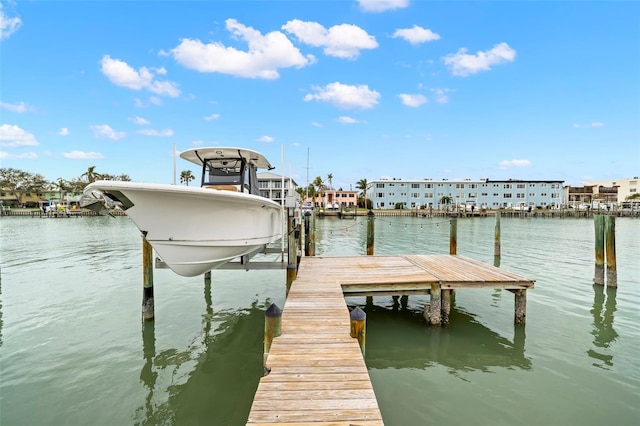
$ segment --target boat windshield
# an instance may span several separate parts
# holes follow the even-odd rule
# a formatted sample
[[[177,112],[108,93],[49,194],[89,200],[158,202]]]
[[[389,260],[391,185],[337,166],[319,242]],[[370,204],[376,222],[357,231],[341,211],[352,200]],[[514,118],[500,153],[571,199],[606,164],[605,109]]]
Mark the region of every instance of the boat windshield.
[[[203,179],[202,185],[241,185],[242,181],[242,177],[243,161],[240,159],[213,159],[205,161]]]

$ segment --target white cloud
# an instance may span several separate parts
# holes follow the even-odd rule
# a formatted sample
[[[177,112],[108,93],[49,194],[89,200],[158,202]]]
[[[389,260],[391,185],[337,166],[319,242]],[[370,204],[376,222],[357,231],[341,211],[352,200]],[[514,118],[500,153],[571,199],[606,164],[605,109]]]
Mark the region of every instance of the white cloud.
[[[37,159],[38,157],[37,153],[31,152],[19,154],[11,154],[7,152],[3,151],[0,151],[0,159]]]
[[[512,160],[505,160],[501,161],[498,165],[500,170],[501,169],[505,169],[513,167],[529,167],[532,163],[528,160],[524,160],[514,159]]]
[[[404,8],[408,6],[410,0],[357,0],[360,6],[364,11],[369,12],[383,12],[389,10]]]
[[[207,121],[211,121],[219,119],[220,115],[216,113],[214,113],[208,116],[204,116],[203,119]]]
[[[480,72],[490,70],[492,66],[508,62],[512,62],[515,58],[517,52],[506,43],[503,42],[496,45],[491,49],[483,52],[479,51],[476,55],[468,54],[466,48],[459,49],[457,53],[448,55],[443,58],[446,65],[448,65],[454,75],[461,76],[466,76]]]
[[[440,39],[440,36],[429,29],[426,29],[416,25],[411,28],[397,29],[392,36],[394,38],[401,38],[407,41],[412,44],[419,44],[425,42],[436,40]]]
[[[268,136],[264,135],[266,136],[259,137],[261,138],[256,139],[256,141],[261,142],[271,142],[275,141],[275,138]]]
[[[173,136],[174,135],[174,131],[170,129],[159,130],[151,129],[142,129],[137,132],[137,133],[148,136],[167,137]]]
[[[4,124],[0,126],[0,146],[13,147],[36,146],[39,144],[34,135],[15,125]]]
[[[585,124],[574,123],[573,126],[575,128],[588,128],[603,127],[604,125],[604,123],[600,122],[594,122]]]
[[[434,93],[436,103],[437,102],[443,104],[448,103],[449,99],[448,93],[453,91],[452,89],[444,88],[430,88],[431,92]]]
[[[97,159],[102,159],[104,158],[103,154],[96,152],[95,152],[70,151],[72,152],[64,152],[63,155],[64,158],[73,159],[77,159],[84,160],[88,159],[92,160]]]
[[[134,106],[139,108],[144,107],[144,105],[143,101],[138,98],[134,98]]]
[[[315,127],[321,128],[324,126],[321,123],[317,122],[313,121],[315,122],[310,123]]]
[[[89,127],[93,130],[95,138],[105,137],[113,140],[117,140],[121,139],[126,136],[126,132],[118,132],[113,129],[108,125],[93,125]]]
[[[359,122],[359,121],[353,118],[346,116],[341,116],[336,120],[339,122],[345,124],[355,124]]]
[[[2,108],[11,111],[11,112],[22,113],[32,110],[32,108],[23,102],[21,102],[17,104],[11,104],[3,102],[0,101],[0,108]]]
[[[0,40],[7,38],[20,28],[22,22],[19,17],[11,17],[5,14],[2,9],[4,4],[0,3]]]
[[[306,95],[303,100],[308,101],[315,100],[328,102],[340,108],[348,109],[353,108],[361,108],[365,109],[374,107],[381,96],[379,92],[369,89],[367,85],[358,85],[360,86],[342,84],[338,82],[328,84],[324,87],[314,87],[312,88],[315,93]]]
[[[215,72],[248,78],[277,79],[279,76],[278,69],[283,68],[295,67],[300,68],[315,62],[313,55],[303,56],[300,52],[282,32],[276,31],[263,35],[258,31],[250,27],[244,26],[234,19],[225,20],[227,30],[231,32],[233,36],[248,43],[248,50],[244,51],[216,42],[206,44],[196,39],[182,39],[179,45],[171,51],[176,61],[185,67],[202,72]]]
[[[428,102],[428,99],[424,96],[420,94],[400,94],[398,95],[401,99],[403,104],[407,106],[413,107],[417,107],[423,104]]]
[[[153,72],[154,70],[146,67],[142,67],[138,70],[136,70],[125,62],[118,59],[113,59],[108,55],[104,55],[100,62],[102,73],[109,78],[111,82],[119,86],[126,87],[133,90],[140,90],[145,89],[158,95],[173,97],[179,96],[180,92],[177,87],[176,83],[168,81],[161,81],[157,80]]]
[[[162,99],[156,96],[151,96],[149,99],[149,101],[150,103],[155,105],[158,106],[162,105]]]
[[[143,126],[147,126],[151,123],[147,120],[141,117],[137,116],[133,117],[131,117],[130,116],[129,121],[135,124]]]
[[[316,47],[324,47],[324,53],[329,56],[351,59],[357,57],[362,49],[373,49],[378,47],[375,37],[371,36],[364,30],[356,25],[346,24],[336,25],[327,29],[317,22],[303,21],[296,19],[288,22],[280,28],[293,35],[301,42]]]
[[[69,131],[68,128],[61,128],[56,134],[61,136],[65,136],[69,135]]]

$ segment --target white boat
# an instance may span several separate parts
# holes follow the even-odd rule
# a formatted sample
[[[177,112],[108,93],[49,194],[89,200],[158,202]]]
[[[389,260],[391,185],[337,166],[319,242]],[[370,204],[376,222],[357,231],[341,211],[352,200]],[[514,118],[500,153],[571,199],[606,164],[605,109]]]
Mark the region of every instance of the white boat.
[[[267,159],[259,153],[247,149],[227,147],[209,147],[188,150],[181,153],[180,157],[202,167],[201,187],[194,187],[163,184],[100,180],[88,185],[84,192],[93,196],[97,190],[108,199],[115,202],[132,220],[167,266],[176,273],[183,276],[194,276],[202,274],[241,256],[251,255],[262,250],[266,245],[282,237],[283,206],[258,194],[257,169],[273,169]]]

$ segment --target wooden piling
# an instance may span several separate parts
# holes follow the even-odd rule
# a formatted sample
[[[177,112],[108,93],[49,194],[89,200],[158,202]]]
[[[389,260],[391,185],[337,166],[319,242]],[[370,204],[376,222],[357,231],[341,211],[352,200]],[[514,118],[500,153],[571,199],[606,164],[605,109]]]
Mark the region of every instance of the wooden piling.
[[[617,287],[617,271],[615,245],[615,216],[611,215],[607,215],[605,218],[605,227],[604,225],[605,235],[606,269],[606,279],[608,287]]]
[[[451,218],[450,223],[450,255],[456,255],[457,253],[457,218],[453,217],[455,218]]]
[[[266,369],[266,361],[274,338],[279,337],[282,333],[282,311],[274,302],[265,312],[264,344],[263,364]]]
[[[374,223],[375,217],[374,213],[370,210],[367,215],[367,240],[366,255],[374,255],[374,237],[375,227]]]
[[[310,220],[310,214],[305,214],[303,215],[304,221],[304,250],[305,256],[310,256],[311,254],[311,243]]]
[[[150,243],[146,239],[146,231],[143,235],[142,251],[143,273],[143,289],[142,312],[143,321],[149,321],[154,319],[154,302],[153,279],[153,249]]]
[[[363,356],[365,355],[366,337],[366,313],[359,307],[355,307],[350,313],[350,333],[351,337],[357,339]]]
[[[440,326],[442,323],[442,316],[441,312],[442,308],[441,295],[441,289],[439,284],[433,282],[430,289],[430,303],[425,306],[424,312],[424,316],[427,322],[431,325],[436,326]]]
[[[514,290],[515,300],[514,315],[515,317],[514,322],[516,325],[525,324],[526,314],[526,290]]]
[[[291,285],[297,275],[297,244],[295,239],[293,210],[289,208],[289,213],[287,217],[287,264],[286,287],[287,295]]]
[[[501,233],[500,214],[499,210],[495,215],[496,219],[495,223],[494,240],[494,266],[499,267],[500,263],[501,251]]]
[[[601,215],[594,215],[595,241],[595,261],[594,284],[604,285],[605,259],[605,216]]]
[[[311,214],[310,227],[310,256],[315,256],[316,252],[316,237],[315,233],[316,229],[316,214],[315,209],[313,209]]]
[[[451,307],[451,296],[452,290],[446,289],[441,292],[442,299],[441,304],[441,321],[442,325],[449,325],[449,318]]]

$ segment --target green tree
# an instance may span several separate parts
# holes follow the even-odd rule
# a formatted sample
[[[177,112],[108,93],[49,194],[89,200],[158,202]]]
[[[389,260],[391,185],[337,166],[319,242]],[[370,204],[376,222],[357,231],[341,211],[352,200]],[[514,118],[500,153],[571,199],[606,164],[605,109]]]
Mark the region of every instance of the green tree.
[[[448,196],[444,196],[439,200],[439,204],[441,205],[445,205],[447,210],[449,210],[450,206],[452,203],[452,197]]]
[[[630,195],[625,198],[626,201],[632,201],[630,200],[640,199],[640,193],[635,193]]]
[[[70,189],[70,187],[69,182],[62,178],[58,178],[56,182],[52,182],[52,185],[56,188],[59,193],[59,197],[60,201],[64,204],[64,199],[66,194]]]
[[[0,188],[8,192],[16,198],[16,202],[19,207],[23,206],[22,198],[25,193],[34,192],[44,192],[50,185],[43,176],[39,174],[35,174],[12,168],[0,168]]]
[[[103,175],[100,174],[96,172],[95,171],[96,166],[90,166],[86,172],[81,175],[81,177],[85,177],[88,183],[92,183],[98,180],[103,178]]]
[[[369,208],[371,207],[370,203],[367,198],[367,190],[368,182],[366,178],[359,180],[356,184],[356,189],[361,190],[362,192],[361,198],[362,202],[362,207]]]
[[[188,186],[190,181],[195,179],[195,177],[192,173],[191,170],[185,170],[181,172],[180,177],[180,182]]]
[[[332,183],[333,175],[334,174],[330,173],[327,175],[327,179],[329,186],[330,189],[333,189]]]

